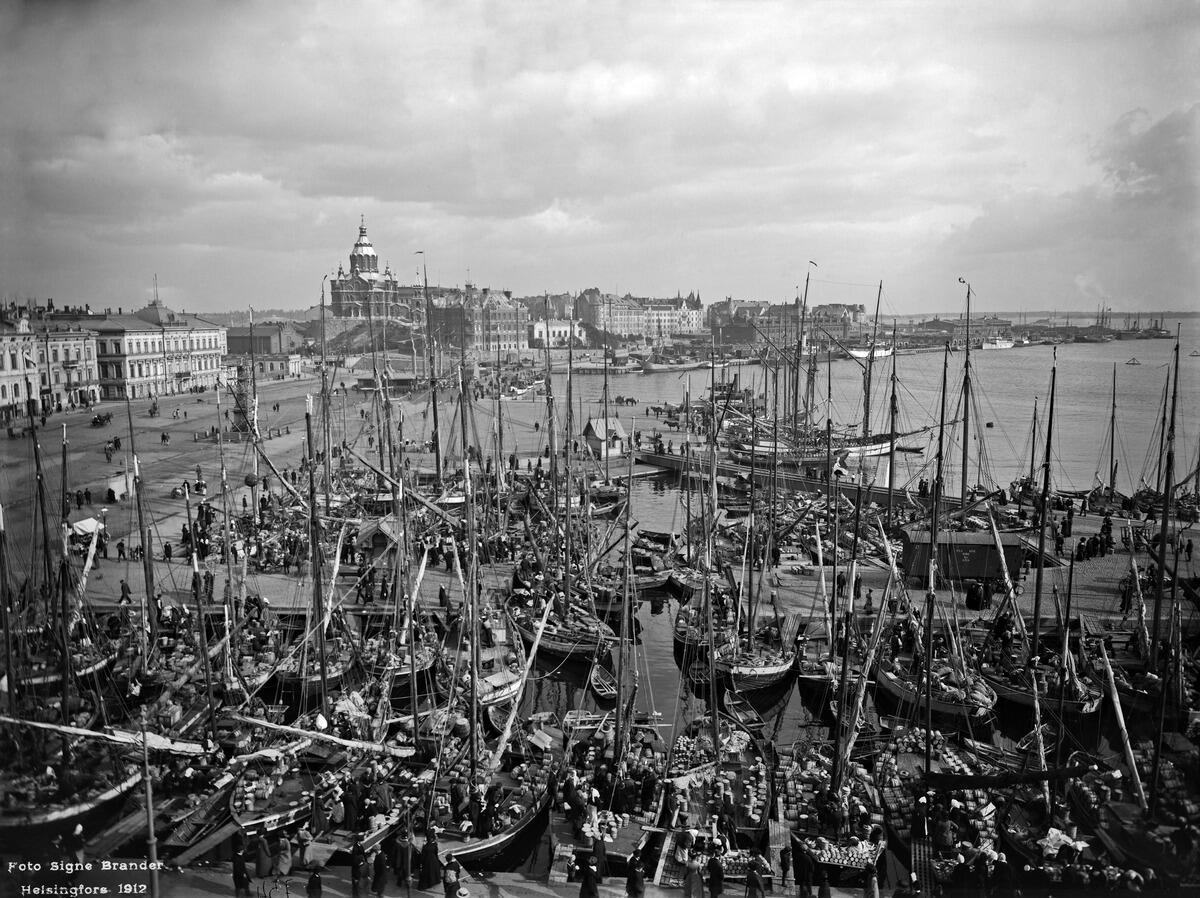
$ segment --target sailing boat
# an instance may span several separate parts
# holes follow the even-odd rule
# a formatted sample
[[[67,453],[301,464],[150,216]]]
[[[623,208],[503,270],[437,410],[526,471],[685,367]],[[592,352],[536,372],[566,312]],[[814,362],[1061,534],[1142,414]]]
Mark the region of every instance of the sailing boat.
[[[947,343],[943,364],[941,407],[933,498],[930,514],[930,547],[927,581],[927,619],[923,625],[912,602],[905,601],[904,619],[893,622],[887,651],[881,654],[874,671],[879,692],[889,697],[901,709],[921,709],[926,717],[928,727],[932,715],[964,722],[988,717],[996,701],[995,691],[976,672],[968,667],[954,626],[944,627],[945,651],[940,664],[935,643],[934,622],[939,559],[937,550],[942,498],[947,371],[950,348]]]
[[[110,811],[142,781],[143,771],[127,748],[95,740],[81,740],[97,720],[102,700],[94,690],[88,695],[76,649],[90,633],[89,621],[78,601],[82,595],[99,536],[94,531],[82,575],[76,580],[69,561],[69,525],[64,516],[60,526],[60,554],[57,577],[51,582],[50,527],[46,512],[46,487],[31,406],[30,410],[40,514],[43,525],[46,596],[59,598],[57,609],[48,609],[48,618],[55,619],[59,668],[56,675],[22,676],[19,666],[24,650],[14,658],[14,642],[18,648],[32,636],[26,623],[9,609],[23,615],[30,610],[12,602],[3,510],[0,506],[0,604],[4,613],[6,714],[0,720],[0,748],[5,758],[5,800],[0,805],[0,845],[28,856],[42,856],[51,846],[52,839],[69,833],[76,825],[89,824]],[[36,696],[37,688],[57,687],[58,701]],[[62,472],[65,497],[67,444],[64,426]]]

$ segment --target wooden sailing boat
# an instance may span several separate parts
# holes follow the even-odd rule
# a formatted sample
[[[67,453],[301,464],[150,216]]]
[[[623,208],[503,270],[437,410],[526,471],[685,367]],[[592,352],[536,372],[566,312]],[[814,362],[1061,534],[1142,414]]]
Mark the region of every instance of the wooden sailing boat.
[[[978,674],[967,666],[953,627],[947,628],[948,652],[944,663],[934,664],[934,619],[938,573],[938,540],[943,479],[943,445],[946,415],[946,384],[949,348],[947,343],[943,364],[941,409],[936,462],[936,472],[930,517],[930,550],[926,598],[927,618],[923,628],[912,603],[906,603],[908,619],[893,623],[893,638],[887,652],[883,653],[874,670],[878,690],[898,706],[901,714],[907,709],[920,709],[925,713],[927,729],[932,729],[930,719],[933,715],[961,722],[988,718],[996,701],[995,692]],[[911,653],[902,654],[906,642],[912,645]]]

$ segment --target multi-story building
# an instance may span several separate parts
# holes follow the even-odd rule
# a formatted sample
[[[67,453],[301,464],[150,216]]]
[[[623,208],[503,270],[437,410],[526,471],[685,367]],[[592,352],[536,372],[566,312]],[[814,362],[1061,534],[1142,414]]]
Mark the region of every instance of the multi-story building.
[[[621,337],[635,336],[653,339],[664,339],[674,334],[696,333],[704,327],[704,314],[699,297],[695,295],[670,299],[639,298],[628,295],[620,297],[601,293],[593,288],[581,294],[578,301],[580,320],[599,330]]]
[[[492,297],[484,304],[482,318],[481,351],[521,351],[529,348],[528,335],[529,314],[526,307],[507,298],[499,300]]]
[[[106,399],[159,397],[214,388],[222,374],[222,361],[227,352],[226,331],[224,327],[195,315],[171,311],[156,300],[135,313],[127,313],[122,309],[100,313],[70,311],[54,315],[54,322],[68,323],[95,333],[100,397]]]
[[[27,415],[32,408],[34,414],[91,404],[99,398],[97,379],[96,335],[89,330],[51,319],[52,301],[45,306],[8,306],[0,323],[0,419],[9,422]]]
[[[304,347],[304,339],[294,325],[289,322],[266,322],[248,326],[230,326],[226,328],[226,339],[229,353],[233,355],[247,355],[251,353],[267,355],[272,354],[287,354],[299,352]]]
[[[530,343],[535,343],[540,346],[547,346],[551,348],[566,347],[573,336],[577,341],[581,342],[585,340],[585,331],[581,321],[572,321],[556,319],[551,319],[533,322],[528,327]]]
[[[349,258],[350,267],[348,272],[340,263],[335,277],[330,278],[330,312],[334,318],[367,318],[395,320],[419,330],[423,324],[422,287],[401,285],[387,264],[380,273],[377,253],[370,240],[364,223],[360,225],[358,238],[351,251]]]

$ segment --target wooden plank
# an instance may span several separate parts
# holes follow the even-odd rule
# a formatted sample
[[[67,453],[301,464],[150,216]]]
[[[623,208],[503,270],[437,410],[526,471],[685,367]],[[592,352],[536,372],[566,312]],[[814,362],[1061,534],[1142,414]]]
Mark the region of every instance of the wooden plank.
[[[213,831],[207,836],[171,859],[171,863],[176,866],[184,866],[216,847],[232,835],[239,828],[237,823],[230,819],[227,823]]]

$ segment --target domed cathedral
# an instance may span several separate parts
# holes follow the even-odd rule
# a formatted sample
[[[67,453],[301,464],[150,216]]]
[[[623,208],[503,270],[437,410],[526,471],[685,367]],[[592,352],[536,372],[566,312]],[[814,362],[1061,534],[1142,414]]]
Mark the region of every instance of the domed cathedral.
[[[350,267],[348,272],[340,263],[336,275],[330,279],[331,295],[331,313],[335,318],[388,319],[419,327],[423,320],[420,288],[399,283],[388,265],[380,273],[378,256],[363,221],[360,225],[358,238],[351,251],[349,258]]]

